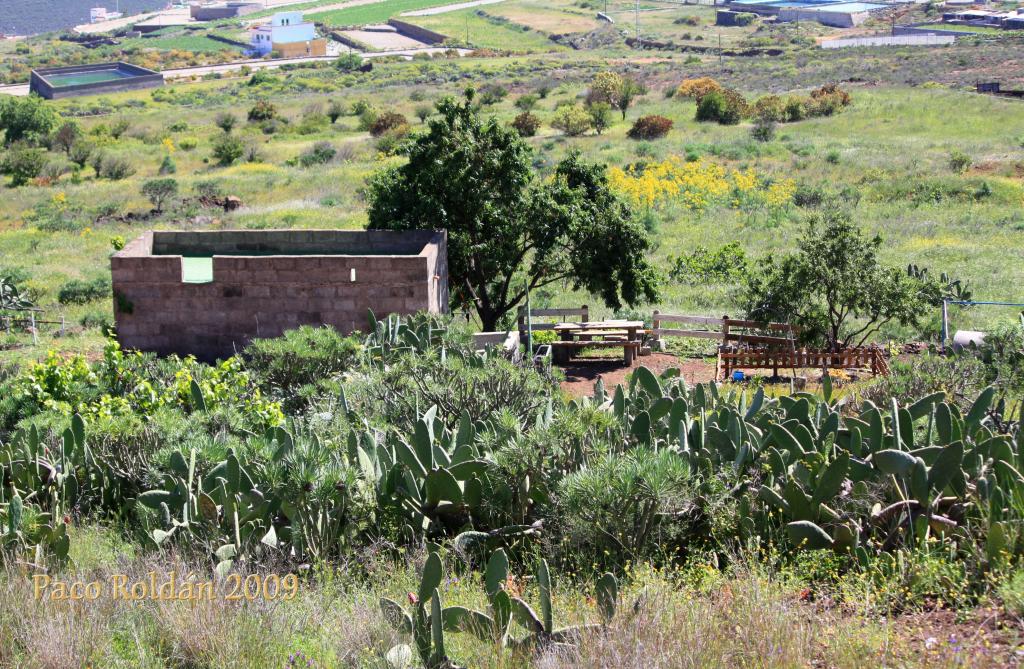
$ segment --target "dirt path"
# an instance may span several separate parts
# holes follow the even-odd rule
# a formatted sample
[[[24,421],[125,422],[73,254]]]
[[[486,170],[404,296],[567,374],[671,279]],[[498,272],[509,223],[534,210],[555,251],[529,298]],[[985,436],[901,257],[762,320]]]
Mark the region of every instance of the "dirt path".
[[[577,359],[563,369],[566,379],[561,385],[562,390],[575,397],[590,396],[598,377],[602,378],[606,388],[611,389],[620,384],[625,383],[627,376],[637,367],[624,367],[620,359],[595,359],[585,360]],[[645,366],[656,374],[661,374],[664,370],[677,367],[688,384],[694,384],[714,380],[715,366],[700,359],[681,358],[663,353],[652,353],[651,355],[638,358],[638,366]]]

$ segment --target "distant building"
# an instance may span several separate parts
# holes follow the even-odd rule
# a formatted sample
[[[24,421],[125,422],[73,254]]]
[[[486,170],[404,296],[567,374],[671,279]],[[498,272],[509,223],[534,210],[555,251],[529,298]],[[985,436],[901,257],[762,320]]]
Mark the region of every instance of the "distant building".
[[[124,347],[164,354],[194,355],[205,360],[228,357],[257,337],[274,337],[303,325],[329,325],[344,333],[367,329],[369,312],[381,317],[391,314],[448,313],[449,304],[446,231],[225,230],[221,231],[149,231],[130,243],[110,258],[118,339]]]
[[[868,2],[833,0],[728,0],[725,7],[736,12],[750,12],[765,16],[775,16],[778,22],[813,21],[829,26],[846,28],[858,26],[870,17],[871,13],[886,9],[888,5]]]
[[[263,9],[262,3],[256,2],[230,2],[210,3],[205,4],[193,3],[189,5],[190,15],[194,21],[214,21],[235,18],[259,11]]]
[[[90,9],[90,22],[93,23],[101,22],[109,20],[121,18],[123,14],[117,11],[109,11],[103,7],[95,7]]]
[[[326,55],[326,39],[317,38],[314,23],[303,20],[302,12],[281,12],[274,15],[269,23],[257,26],[252,29],[250,42],[252,51],[258,55],[263,56],[276,51],[282,57],[321,56]]]

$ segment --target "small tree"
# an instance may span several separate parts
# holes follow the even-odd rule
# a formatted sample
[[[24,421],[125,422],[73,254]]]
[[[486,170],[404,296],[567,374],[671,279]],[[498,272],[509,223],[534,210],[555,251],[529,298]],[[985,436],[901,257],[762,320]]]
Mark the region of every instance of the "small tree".
[[[47,154],[45,150],[24,145],[17,145],[11,149],[3,159],[2,167],[4,172],[11,176],[11,186],[16,187],[24,185],[39,176],[47,162]]]
[[[551,126],[561,131],[566,135],[572,137],[583,135],[592,128],[592,119],[589,113],[585,109],[578,105],[567,105],[560,108],[555,114],[551,122]]]
[[[541,120],[535,115],[529,112],[522,112],[512,121],[511,125],[521,137],[531,137],[535,136],[541,125]]]
[[[709,92],[698,103],[695,119],[701,122],[713,121],[723,125],[737,125],[747,112],[746,102],[740,94],[730,89],[722,89]]]
[[[428,118],[432,115],[434,111],[432,107],[428,105],[421,105],[416,108],[415,113],[416,117],[420,120],[421,123],[425,123]]]
[[[881,237],[868,238],[852,223],[848,214],[832,209],[812,218],[799,242],[799,250],[776,261],[769,257],[760,271],[749,275],[743,300],[747,317],[760,322],[780,321],[802,326],[804,337],[821,341],[831,350],[860,345],[891,320],[904,325],[914,325],[927,307],[927,299],[931,286],[910,276],[903,269],[883,266],[878,261],[877,252],[882,243]]]
[[[89,142],[79,138],[72,146],[68,155],[69,159],[81,169],[85,168],[93,151],[93,145]]]
[[[591,125],[599,136],[611,125],[612,115],[612,107],[608,103],[602,102],[598,102],[590,105],[588,109],[591,119]]]
[[[213,156],[220,166],[229,166],[238,160],[243,156],[245,147],[241,139],[234,136],[225,134],[220,137],[214,144],[213,149]]]
[[[663,116],[657,115],[647,115],[637,119],[627,134],[631,139],[646,140],[656,139],[666,136],[673,126],[673,121]]]
[[[269,121],[277,117],[277,109],[269,100],[262,99],[256,101],[252,108],[248,111],[248,120],[251,122]]]
[[[361,55],[352,51],[341,54],[334,62],[335,67],[342,72],[353,72],[360,69],[363,65],[363,59]]]
[[[146,196],[154,206],[155,211],[159,213],[163,211],[163,205],[171,198],[178,194],[178,182],[172,178],[159,178],[145,181],[141,188],[142,194]]]
[[[59,117],[55,111],[45,103],[43,99],[35,95],[20,98],[5,95],[0,98],[0,132],[4,132],[4,143],[7,147],[16,142],[23,141],[33,143],[43,140],[52,133],[59,122]]]
[[[515,102],[515,106],[523,112],[530,112],[535,108],[540,98],[534,94],[523,94]]]
[[[588,104],[593,104],[601,102],[607,103],[610,106],[614,104],[617,99],[619,91],[623,84],[623,80],[621,76],[611,71],[603,71],[596,74],[587,95],[587,100]]]
[[[217,115],[214,120],[215,125],[225,133],[231,133],[236,124],[238,119],[234,115],[229,112],[222,112]]]
[[[337,100],[332,100],[328,106],[327,115],[330,120],[331,124],[334,124],[341,117],[345,114],[345,109],[341,102]]]
[[[369,127],[370,134],[375,137],[379,137],[387,132],[400,127],[408,125],[408,121],[404,115],[393,112],[386,112],[378,116]]]
[[[636,98],[642,95],[646,94],[646,88],[640,83],[630,78],[624,78],[621,86],[612,104],[621,112],[622,119],[625,120],[628,109]]]
[[[75,122],[71,121],[67,121],[61,125],[53,135],[52,140],[52,146],[63,151],[70,159],[72,149],[81,136],[81,130]]]

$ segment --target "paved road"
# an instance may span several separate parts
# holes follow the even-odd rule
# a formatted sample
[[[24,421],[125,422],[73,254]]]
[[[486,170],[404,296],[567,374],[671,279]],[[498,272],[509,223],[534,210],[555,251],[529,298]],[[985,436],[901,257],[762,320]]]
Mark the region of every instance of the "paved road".
[[[297,64],[313,62],[329,62],[334,60],[336,56],[318,56],[287,59],[238,61],[232,63],[176,69],[164,70],[162,73],[166,81],[218,73],[229,73],[238,71],[247,66],[252,70],[275,69],[287,64]],[[442,47],[423,48],[360,53],[364,59],[369,59],[393,56],[411,58],[418,54],[428,54],[443,53],[449,49]],[[29,94],[29,84],[18,84],[16,85],[0,86],[0,94],[19,96],[25,96]],[[471,51],[467,49],[457,49],[458,53],[463,56]]]

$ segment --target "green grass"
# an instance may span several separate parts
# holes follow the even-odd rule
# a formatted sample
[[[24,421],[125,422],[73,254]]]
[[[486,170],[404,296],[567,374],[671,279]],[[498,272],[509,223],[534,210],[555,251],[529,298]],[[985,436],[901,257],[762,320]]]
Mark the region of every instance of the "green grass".
[[[987,35],[1006,35],[1007,31],[1002,29],[988,26],[976,26],[945,23],[935,23],[917,26],[921,28],[932,29],[938,29],[957,32],[969,33]]]
[[[313,12],[305,14],[307,19],[338,27],[382,23],[404,12],[451,4],[451,0],[387,0],[382,2],[323,12]]]
[[[72,328],[63,338],[44,328],[36,347],[25,334],[14,334],[6,359],[25,360],[39,357],[48,348],[95,353],[102,345],[97,319],[113,319],[108,302],[66,307],[55,303],[60,285],[70,279],[92,279],[107,271],[111,236],[133,238],[146,228],[357,228],[365,224],[365,202],[358,193],[371,173],[400,159],[379,157],[374,140],[349,116],[306,135],[297,129],[310,107],[325,108],[333,98],[347,105],[362,97],[379,109],[401,112],[418,128],[415,111],[447,94],[458,95],[468,84],[499,83],[511,91],[506,100],[485,110],[507,123],[517,114],[514,99],[545,84],[552,90],[535,111],[544,124],[538,137],[530,139],[541,175],[574,149],[587,159],[614,166],[678,156],[701,157],[730,169],[753,169],[765,178],[787,178],[836,193],[843,188],[860,198],[849,205],[857,222],[886,239],[882,259],[898,267],[913,263],[969,281],[976,299],[1018,301],[1024,280],[1024,222],[1020,178],[1024,155],[1017,132],[1020,102],[939,86],[906,86],[908,55],[895,49],[849,57],[806,50],[809,65],[797,69],[791,57],[684,64],[685,54],[645,54],[641,65],[624,65],[628,52],[555,50],[541,34],[519,32],[465,11],[416,19],[454,29],[469,15],[473,42],[522,48],[530,38],[545,52],[510,57],[377,63],[372,73],[345,75],[328,66],[273,72],[272,83],[250,87],[238,78],[172,85],[164,89],[66,100],[54,104],[68,114],[103,114],[79,119],[86,133],[124,117],[131,126],[122,139],[96,138],[105,151],[131,160],[137,174],[119,183],[95,179],[91,167],[62,177],[56,185],[5,189],[0,202],[0,270],[20,270],[50,318],[64,316]],[[694,103],[665,97],[683,78],[708,74],[738,88],[751,99],[767,90],[783,92],[822,84],[839,71],[884,82],[873,86],[850,86],[855,103],[841,115],[779,125],[775,141],[764,145],[751,140],[749,121],[733,128],[694,122]],[[713,249],[737,239],[752,259],[791,248],[811,210],[795,207],[776,223],[724,207],[696,214],[670,204],[650,217],[655,245],[651,260],[664,271],[674,256],[700,245]],[[566,138],[548,126],[556,104],[577,101],[585,92],[585,82],[611,62],[646,80],[651,91],[601,136]],[[142,222],[125,223],[118,216],[147,213],[151,207],[139,190],[144,180],[155,177],[165,151],[162,138],[171,138],[182,198],[194,198],[198,184],[216,181],[223,193],[239,196],[246,206],[232,214],[175,203],[164,215]],[[914,77],[937,80],[963,67],[966,87],[992,63],[1024,53],[1021,43],[1006,39],[997,46],[984,44],[915,52]],[[735,286],[715,284],[694,286],[668,282],[659,303],[638,310],[710,314],[737,313]],[[265,164],[215,167],[210,148],[220,133],[212,118],[226,110],[243,119],[235,133],[257,148]],[[46,232],[25,220],[28,212],[62,191],[71,207],[83,210],[77,228],[63,232]],[[676,125],[665,139],[638,143],[625,136],[634,119],[647,113],[668,116]],[[271,98],[287,120],[272,136],[244,122],[245,113],[257,98]],[[953,329],[984,329],[1017,313],[1012,308],[953,310]],[[319,141],[331,141],[346,157],[316,170],[285,164]],[[610,314],[593,295],[564,288],[533,296],[539,307],[591,303],[598,318]],[[962,176],[951,172],[948,159],[953,148],[969,155],[975,166]],[[523,11],[525,3],[486,6],[493,14]],[[891,329],[883,337],[915,337],[918,331]],[[939,194],[938,200],[915,199],[914,188]],[[935,331],[937,313],[926,318],[926,331]],[[116,216],[97,219],[102,208]],[[169,129],[184,120],[188,127]]]
[[[516,51],[555,50],[563,48],[548,39],[545,33],[527,29],[517,24],[500,22],[477,14],[475,8],[429,16],[409,17],[405,20],[428,29],[447,35],[452,42],[469,44],[479,48],[506,49],[513,44]],[[493,6],[484,6],[485,10]]]
[[[198,53],[206,53],[226,51],[241,53],[241,47],[236,46],[212,39],[204,35],[178,35],[178,36],[158,38],[131,38],[122,40],[118,48],[123,49],[135,48],[154,49],[165,51],[177,50]]]

